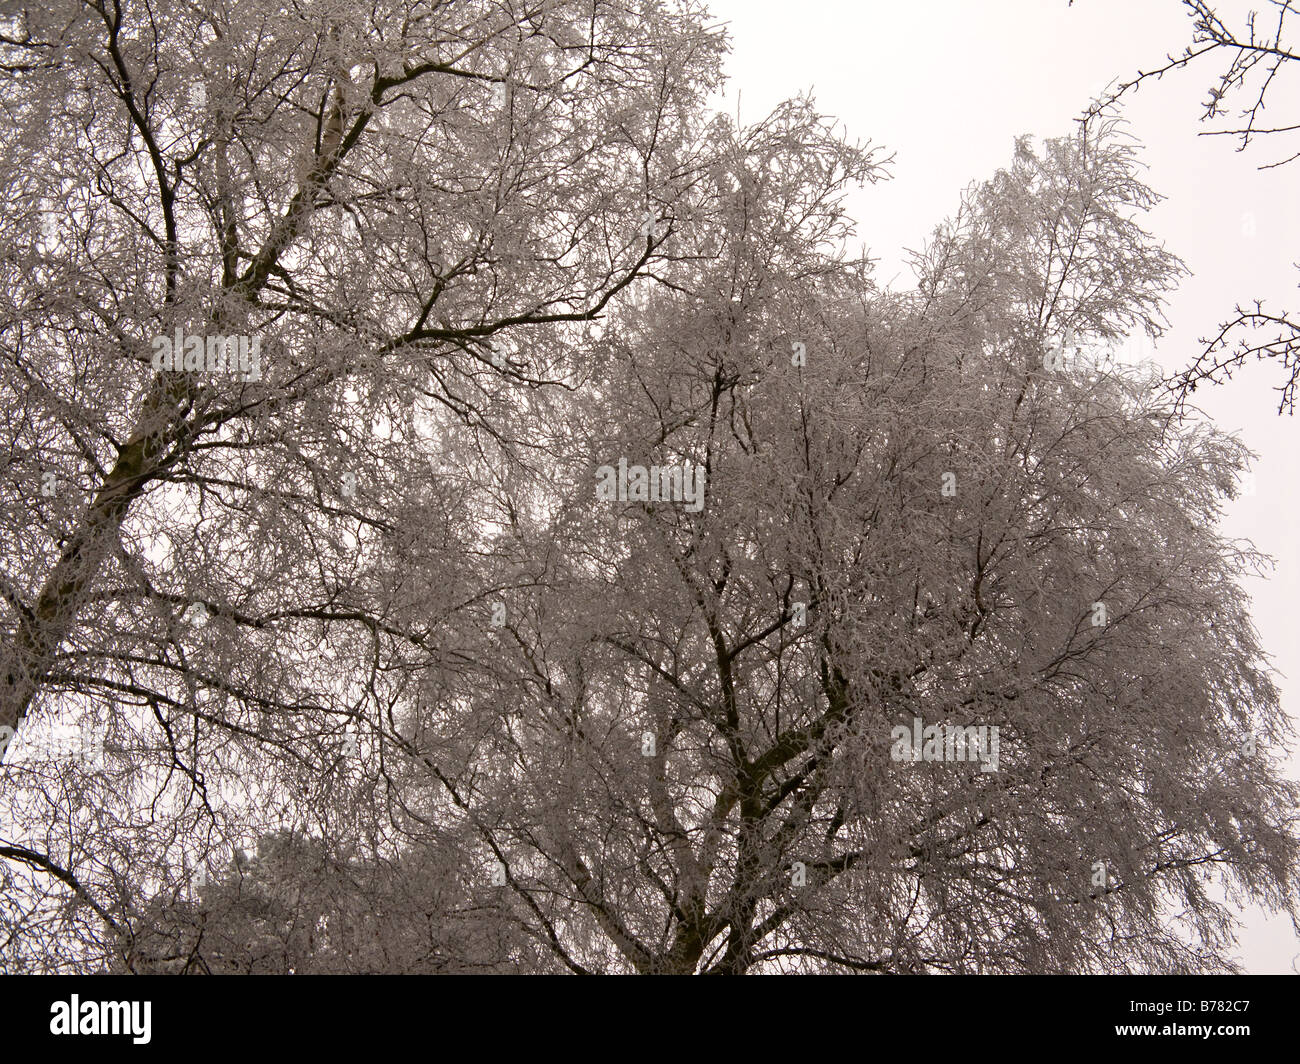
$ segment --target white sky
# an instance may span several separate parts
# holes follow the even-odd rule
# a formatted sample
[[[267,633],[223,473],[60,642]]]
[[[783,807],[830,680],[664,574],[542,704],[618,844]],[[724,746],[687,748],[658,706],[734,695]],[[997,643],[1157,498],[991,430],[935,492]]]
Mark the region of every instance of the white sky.
[[[716,20],[728,22],[733,45],[725,110],[747,122],[756,120],[785,98],[812,89],[822,112],[840,119],[853,139],[869,140],[895,154],[891,180],[852,195],[848,203],[877,266],[878,281],[908,281],[902,251],[921,244],[935,223],[955,210],[964,186],[1010,164],[1014,137],[1028,132],[1038,140],[1076,132],[1075,117],[1113,79],[1151,68],[1189,41],[1191,23],[1178,0],[1028,0],[779,0],[707,0]],[[1211,56],[1145,86],[1124,106],[1131,132],[1143,144],[1149,184],[1167,198],[1143,223],[1193,271],[1166,309],[1171,327],[1153,357],[1167,368],[1179,367],[1198,351],[1197,338],[1211,333],[1236,304],[1263,297],[1271,307],[1299,310],[1300,162],[1265,172],[1256,168],[1299,149],[1263,141],[1243,155],[1230,137],[1198,137],[1200,106],[1225,58]],[[1300,652],[1294,603],[1300,583],[1300,542],[1290,453],[1300,446],[1300,421],[1276,415],[1279,372],[1266,363],[1246,369],[1224,388],[1198,390],[1198,403],[1221,427],[1236,432],[1257,455],[1255,495],[1230,504],[1225,533],[1248,539],[1277,562],[1268,580],[1247,580],[1263,645],[1272,655],[1292,720],[1300,720]],[[1249,973],[1291,973],[1300,943],[1288,919],[1253,910],[1245,913],[1239,958]],[[1299,68],[1288,82],[1276,84],[1269,124],[1292,124],[1300,113]],[[1266,1],[1220,0],[1215,9],[1235,29],[1246,9],[1266,7]],[[1290,758],[1290,776],[1300,775],[1300,757]]]

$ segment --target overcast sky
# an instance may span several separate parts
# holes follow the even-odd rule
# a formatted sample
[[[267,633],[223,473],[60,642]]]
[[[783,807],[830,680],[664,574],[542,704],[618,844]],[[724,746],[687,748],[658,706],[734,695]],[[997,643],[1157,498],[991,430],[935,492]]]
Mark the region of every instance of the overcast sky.
[[[707,0],[718,20],[728,22],[733,44],[725,109],[753,122],[784,98],[811,89],[823,112],[840,119],[854,138],[871,140],[896,154],[890,181],[855,194],[848,200],[882,282],[907,283],[904,248],[920,246],[934,224],[956,209],[963,187],[1011,163],[1014,137],[1025,133],[1040,139],[1075,132],[1075,117],[1114,78],[1150,68],[1189,41],[1190,22],[1178,0],[1023,0],[802,0]],[[1198,137],[1200,107],[1222,60],[1207,56],[1201,64],[1147,84],[1124,105],[1131,132],[1142,143],[1149,184],[1166,198],[1145,223],[1193,272],[1167,307],[1170,329],[1153,358],[1171,370],[1185,363],[1234,304],[1264,297],[1275,308],[1299,309],[1300,164],[1261,172],[1257,167],[1289,153],[1265,142],[1240,155],[1230,137]],[[1300,718],[1300,633],[1293,604],[1300,586],[1300,538],[1297,534],[1293,454],[1300,445],[1300,421],[1276,414],[1278,372],[1264,365],[1250,367],[1225,387],[1198,391],[1198,403],[1221,427],[1237,432],[1256,454],[1256,494],[1230,505],[1225,533],[1250,540],[1277,563],[1267,580],[1247,579],[1263,644],[1273,657],[1283,697],[1294,721]],[[1289,919],[1249,910],[1240,942],[1240,961],[1252,973],[1290,973],[1300,945]],[[1253,4],[1224,0],[1218,12],[1234,28]],[[1296,104],[1288,123],[1300,112],[1300,95],[1293,81],[1278,86],[1275,109],[1288,91]],[[1289,775],[1300,776],[1300,758],[1291,757]]]

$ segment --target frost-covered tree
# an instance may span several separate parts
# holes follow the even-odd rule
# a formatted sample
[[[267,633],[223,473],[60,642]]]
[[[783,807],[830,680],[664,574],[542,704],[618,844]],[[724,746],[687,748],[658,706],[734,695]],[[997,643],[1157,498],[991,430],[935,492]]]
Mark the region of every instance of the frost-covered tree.
[[[519,567],[533,563],[537,585],[514,594],[507,638],[520,672],[480,701],[472,734],[447,753],[466,816],[484,826],[509,869],[520,920],[576,970],[728,973],[782,969],[906,972],[1199,971],[1230,968],[1232,912],[1216,898],[1219,883],[1295,913],[1294,787],[1277,773],[1286,726],[1237,581],[1255,555],[1214,532],[1220,499],[1231,494],[1246,454],[1230,436],[1179,429],[1172,406],[1132,371],[1061,349],[1062,335],[1101,345],[1137,328],[1160,331],[1159,303],[1182,269],[1133,219],[1151,201],[1128,147],[1101,128],[1033,150],[1022,142],[1016,165],[974,190],[917,261],[917,291],[903,297],[877,291],[858,265],[816,269],[807,251],[830,226],[791,186],[815,186],[817,167],[794,141],[778,159],[744,158],[739,224],[718,268],[674,285],[605,337],[614,352],[568,469],[569,507],[513,530]],[[593,505],[593,467],[620,459],[643,468],[704,467],[705,506],[631,499]],[[922,723],[998,728],[997,762],[895,761],[894,735]],[[522,514],[543,508],[524,490],[503,504]],[[440,741],[457,742],[450,717]]]
[[[534,453],[528,411],[545,389],[575,387],[586,372],[584,329],[620,290],[672,259],[674,233],[710,208],[694,193],[713,150],[705,99],[718,83],[722,39],[692,4],[562,0],[537,4],[232,0],[209,5],[64,1],[5,5],[0,21],[0,188],[0,397],[4,465],[0,483],[0,754],[7,765],[4,800],[23,803],[23,830],[5,816],[8,866],[88,898],[111,896],[111,939],[132,934],[128,880],[173,882],[183,867],[182,841],[219,855],[263,833],[222,815],[232,785],[263,791],[237,807],[274,820],[290,799],[316,809],[380,674],[400,670],[403,652],[438,653],[434,629],[486,593],[472,566],[481,531],[456,474],[464,456],[492,452],[506,467]],[[107,769],[73,776],[41,752],[65,725],[106,731]],[[9,930],[29,931],[39,900],[14,888]],[[272,749],[291,765],[292,795],[257,759]],[[61,919],[107,928],[92,908],[78,908]]]

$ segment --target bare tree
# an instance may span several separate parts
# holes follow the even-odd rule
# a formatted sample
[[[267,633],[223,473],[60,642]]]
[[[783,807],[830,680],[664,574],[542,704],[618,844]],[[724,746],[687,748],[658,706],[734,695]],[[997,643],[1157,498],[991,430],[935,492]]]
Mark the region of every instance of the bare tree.
[[[1295,22],[1300,13],[1292,0],[1269,0],[1265,26],[1259,26],[1259,13],[1250,11],[1242,27],[1229,26],[1206,0],[1182,0],[1192,21],[1192,39],[1179,55],[1168,55],[1164,63],[1121,83],[1088,110],[1089,115],[1097,115],[1151,79],[1158,80],[1171,71],[1218,60],[1225,65],[1208,89],[1208,98],[1202,104],[1201,120],[1212,127],[1199,135],[1237,138],[1237,151],[1244,152],[1259,140],[1282,145],[1280,156],[1260,165],[1260,170],[1281,167],[1300,159],[1296,138],[1300,133],[1300,122],[1284,115],[1279,123],[1265,118],[1266,102],[1288,92],[1288,76],[1300,73],[1300,65],[1288,65],[1300,58],[1300,47],[1295,40]],[[1256,300],[1247,305],[1238,304],[1213,336],[1202,338],[1203,349],[1196,359],[1169,382],[1182,406],[1201,383],[1220,384],[1231,378],[1233,372],[1252,360],[1277,360],[1281,371],[1279,413],[1294,413],[1297,388],[1300,383],[1300,324],[1293,311],[1267,311],[1262,301]],[[1232,110],[1233,101],[1240,101],[1240,110]]]

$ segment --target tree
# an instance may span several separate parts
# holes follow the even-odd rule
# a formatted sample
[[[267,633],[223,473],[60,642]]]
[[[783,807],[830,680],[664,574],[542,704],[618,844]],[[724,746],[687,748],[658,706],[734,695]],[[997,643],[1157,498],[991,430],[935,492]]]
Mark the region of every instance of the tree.
[[[1230,436],[1179,429],[1170,405],[1126,370],[1044,369],[1065,330],[1101,344],[1134,327],[1159,331],[1159,301],[1182,270],[1131,218],[1151,202],[1127,146],[1094,129],[1087,140],[1055,140],[976,190],[919,260],[915,296],[881,294],[851,262],[834,270],[788,254],[788,239],[831,193],[792,196],[806,152],[747,159],[739,185],[760,188],[717,269],[656,294],[641,319],[619,324],[583,446],[549,480],[567,485],[570,503],[550,523],[520,522],[515,558],[548,560],[510,608],[519,676],[487,695],[457,793],[508,865],[520,919],[577,971],[726,972],[783,969],[907,972],[1190,971],[1229,969],[1230,911],[1211,896],[1209,871],[1295,914],[1294,786],[1280,777],[1274,756],[1288,726],[1254,639],[1237,574],[1257,557],[1212,532],[1220,495],[1230,494],[1246,454]],[[592,469],[617,459],[651,469],[696,464],[707,470],[704,509],[650,500],[591,505]],[[894,728],[938,724],[1000,728],[1000,765],[891,761]],[[510,511],[546,512],[521,492]]]
[[[1122,83],[1090,108],[1089,115],[1098,115],[1146,82],[1209,57],[1227,63],[1208,89],[1208,99],[1202,103],[1201,120],[1213,126],[1199,135],[1237,137],[1237,151],[1244,152],[1259,140],[1283,144],[1283,155],[1260,165],[1261,170],[1285,166],[1300,159],[1300,149],[1286,139],[1300,133],[1300,124],[1284,116],[1280,123],[1265,121],[1266,99],[1292,68],[1287,65],[1300,58],[1294,38],[1295,19],[1300,13],[1291,0],[1270,0],[1273,16],[1268,27],[1257,29],[1257,12],[1250,12],[1241,28],[1230,27],[1206,0],[1182,0],[1192,21],[1192,40],[1178,56],[1168,55],[1164,63]],[[1277,360],[1282,376],[1278,413],[1294,413],[1297,388],[1300,384],[1300,321],[1292,311],[1268,311],[1259,299],[1247,306],[1238,304],[1213,336],[1202,339],[1203,350],[1188,367],[1170,379],[1171,387],[1182,405],[1201,383],[1221,384],[1250,360]],[[1234,116],[1229,116],[1230,101],[1240,98],[1247,104]]]

